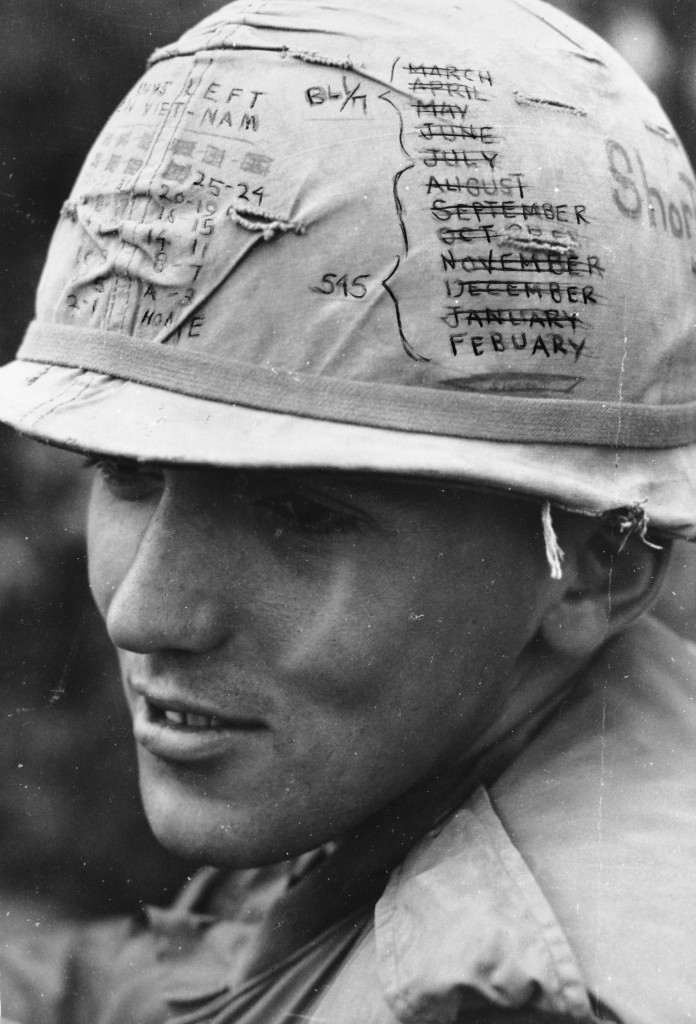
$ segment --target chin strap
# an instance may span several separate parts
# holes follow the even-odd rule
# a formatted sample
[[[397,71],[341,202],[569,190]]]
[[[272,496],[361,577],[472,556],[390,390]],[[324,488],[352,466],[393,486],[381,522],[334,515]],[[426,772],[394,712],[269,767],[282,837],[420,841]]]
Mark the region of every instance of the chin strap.
[[[542,522],[546,556],[551,572],[551,578],[555,580],[561,580],[563,575],[562,564],[565,555],[559,544],[558,538],[553,527],[551,505],[550,501],[545,501],[542,507]]]

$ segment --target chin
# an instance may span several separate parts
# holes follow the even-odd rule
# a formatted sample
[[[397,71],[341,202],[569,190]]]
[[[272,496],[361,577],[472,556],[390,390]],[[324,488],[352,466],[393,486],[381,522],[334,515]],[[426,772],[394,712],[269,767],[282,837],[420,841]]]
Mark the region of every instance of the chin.
[[[195,770],[163,765],[148,765],[140,761],[140,786],[144,810],[154,835],[163,846],[178,856],[196,863],[231,868],[259,867],[289,859],[316,847],[326,840],[325,836],[317,837],[310,828],[302,830],[296,812],[286,821],[287,808],[274,801],[255,799],[246,804],[242,801],[223,798],[211,791],[210,776],[204,779]]]
[[[264,861],[258,858],[256,849],[239,848],[240,844],[231,836],[231,828],[220,822],[216,827],[202,822],[193,823],[187,814],[175,815],[162,808],[152,809],[146,805],[146,814],[153,833],[162,846],[177,856],[196,865],[210,865],[218,867],[243,868],[261,865]]]

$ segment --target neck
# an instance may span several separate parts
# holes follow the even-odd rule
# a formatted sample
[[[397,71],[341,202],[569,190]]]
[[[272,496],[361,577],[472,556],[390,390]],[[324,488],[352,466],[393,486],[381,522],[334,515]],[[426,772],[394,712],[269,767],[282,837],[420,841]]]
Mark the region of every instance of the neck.
[[[526,745],[568,693],[572,683],[570,679],[550,692],[531,714],[512,717],[515,723],[480,753],[468,756],[414,787],[363,822],[351,833],[340,837],[325,855],[306,859],[304,874],[288,870],[292,882],[272,905],[257,936],[247,970],[247,978],[256,975],[280,962],[332,926],[363,909],[367,917],[384,890],[390,874],[424,835],[456,810],[481,786],[490,785]],[[216,910],[225,911],[218,898]]]

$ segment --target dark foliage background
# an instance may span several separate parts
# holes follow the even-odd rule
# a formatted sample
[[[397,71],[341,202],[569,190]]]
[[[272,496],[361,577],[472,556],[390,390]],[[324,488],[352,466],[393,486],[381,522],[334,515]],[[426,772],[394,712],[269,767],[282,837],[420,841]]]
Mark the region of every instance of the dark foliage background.
[[[83,509],[86,483],[77,458],[4,433],[0,434],[0,886],[5,905],[26,911],[29,919],[38,907],[59,913],[88,914],[128,910],[143,900],[159,900],[191,870],[162,852],[150,836],[139,809],[129,730],[120,698],[115,663],[88,596],[83,549]],[[106,117],[141,72],[148,53],[221,5],[211,0],[0,0],[0,289],[0,357],[10,358],[32,313],[33,292],[53,224],[87,150]],[[696,154],[696,1],[656,0],[559,0],[558,5],[601,31],[630,60],[657,91],[692,155]],[[696,573],[684,546],[661,612],[680,628],[695,633]]]

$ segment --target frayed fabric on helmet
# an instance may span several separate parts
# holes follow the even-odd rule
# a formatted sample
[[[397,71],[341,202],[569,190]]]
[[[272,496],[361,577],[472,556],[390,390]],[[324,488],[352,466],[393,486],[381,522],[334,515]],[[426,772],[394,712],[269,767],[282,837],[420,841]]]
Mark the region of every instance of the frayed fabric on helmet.
[[[190,463],[249,464],[299,466],[318,461],[326,468],[422,474],[503,486],[596,513],[639,504],[657,527],[685,537],[696,533],[696,277],[696,183],[684,151],[654,97],[613,51],[587,30],[536,0],[470,0],[429,9],[418,0],[381,3],[239,0],[154,55],[149,70],[115,112],[91,153],[61,216],[39,291],[36,315],[14,366],[0,372],[3,416],[14,425],[58,444]],[[502,474],[518,447],[525,450],[523,477]],[[105,381],[119,382],[117,404]],[[549,453],[558,450],[555,481]]]

